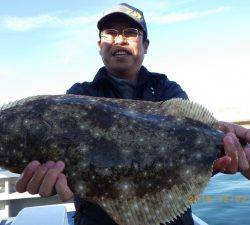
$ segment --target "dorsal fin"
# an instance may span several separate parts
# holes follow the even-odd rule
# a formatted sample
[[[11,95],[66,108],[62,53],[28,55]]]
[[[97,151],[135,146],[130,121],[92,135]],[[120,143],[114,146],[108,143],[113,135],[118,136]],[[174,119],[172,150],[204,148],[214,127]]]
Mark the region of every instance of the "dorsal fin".
[[[160,107],[168,114],[171,115],[178,117],[186,117],[191,119],[196,120],[211,126],[217,122],[217,121],[213,116],[206,108],[199,104],[188,100],[186,100],[179,98],[174,98],[176,99],[171,99],[162,103]]]
[[[191,101],[178,98],[171,99],[163,102],[156,102],[136,100],[124,99],[112,99],[104,98],[106,99],[96,97],[96,99],[105,104],[109,104],[109,102],[116,103],[122,107],[128,110],[136,111],[141,113],[166,116],[170,115],[182,118],[186,117],[195,120],[199,121],[206,124],[210,126],[214,125],[217,121],[213,116],[206,108],[199,104]]]

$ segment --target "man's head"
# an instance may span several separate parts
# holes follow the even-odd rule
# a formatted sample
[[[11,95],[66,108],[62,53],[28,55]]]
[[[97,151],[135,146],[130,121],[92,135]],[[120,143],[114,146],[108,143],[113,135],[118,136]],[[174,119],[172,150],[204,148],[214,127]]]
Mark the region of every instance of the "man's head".
[[[105,66],[110,73],[114,75],[122,78],[131,79],[135,79],[138,72],[141,67],[143,60],[148,48],[149,42],[147,38],[147,29],[145,21],[142,12],[135,8],[126,4],[120,4],[110,12],[105,14],[99,21],[97,25],[99,32],[100,39],[98,43],[100,47],[100,54],[103,60]]]

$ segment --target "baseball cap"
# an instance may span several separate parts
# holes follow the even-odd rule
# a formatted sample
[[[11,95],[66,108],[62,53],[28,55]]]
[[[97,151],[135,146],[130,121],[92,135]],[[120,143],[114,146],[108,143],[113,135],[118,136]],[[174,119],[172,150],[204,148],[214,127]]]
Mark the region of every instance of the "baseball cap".
[[[142,30],[146,35],[147,38],[147,28],[145,20],[143,14],[143,12],[136,8],[125,3],[122,3],[105,12],[104,13],[103,17],[98,21],[97,26],[99,30],[102,30],[103,27],[106,22],[109,22],[107,21],[115,16],[117,16],[121,15],[126,16],[137,24]]]

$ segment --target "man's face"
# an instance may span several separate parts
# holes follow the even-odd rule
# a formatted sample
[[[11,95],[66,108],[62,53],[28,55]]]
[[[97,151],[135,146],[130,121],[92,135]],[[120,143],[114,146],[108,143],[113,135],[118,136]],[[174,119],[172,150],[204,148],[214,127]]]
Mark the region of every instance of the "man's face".
[[[103,30],[108,29],[115,29],[119,31],[119,35],[112,41],[106,39],[101,37],[98,43],[100,48],[100,54],[102,58],[104,64],[110,73],[118,76],[122,76],[122,78],[132,79],[135,77],[130,77],[137,74],[137,73],[141,67],[144,58],[144,54],[146,54],[148,46],[148,42],[146,41],[143,42],[143,35],[142,33],[135,38],[131,38],[133,39],[123,37],[122,30],[128,28],[137,28],[131,21],[126,18],[121,17],[115,19],[115,21],[110,22],[104,26]]]

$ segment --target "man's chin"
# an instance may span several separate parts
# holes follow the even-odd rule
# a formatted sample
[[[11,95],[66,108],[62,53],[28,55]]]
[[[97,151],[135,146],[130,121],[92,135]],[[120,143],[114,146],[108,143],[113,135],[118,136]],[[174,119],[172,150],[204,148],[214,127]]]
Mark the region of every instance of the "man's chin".
[[[128,69],[126,68],[127,69],[123,68],[112,68],[112,70],[109,70],[113,76],[123,79],[128,79],[128,78],[130,74]]]
[[[112,72],[113,70],[116,74],[119,73],[124,74],[128,72],[130,70],[131,70],[132,65],[130,65],[126,63],[125,65],[125,63],[122,65],[117,65],[113,67],[112,68]]]

